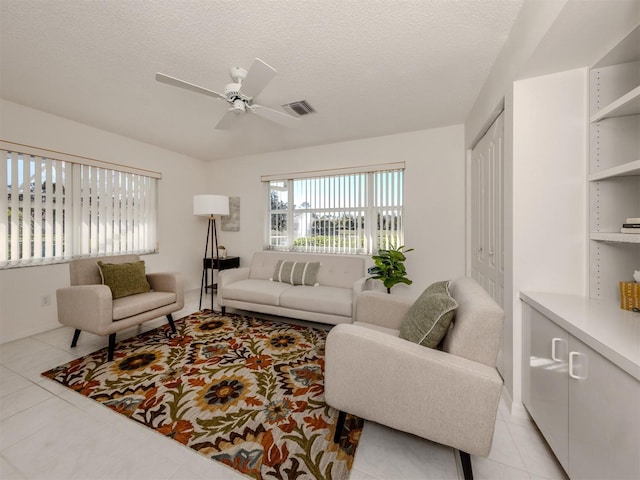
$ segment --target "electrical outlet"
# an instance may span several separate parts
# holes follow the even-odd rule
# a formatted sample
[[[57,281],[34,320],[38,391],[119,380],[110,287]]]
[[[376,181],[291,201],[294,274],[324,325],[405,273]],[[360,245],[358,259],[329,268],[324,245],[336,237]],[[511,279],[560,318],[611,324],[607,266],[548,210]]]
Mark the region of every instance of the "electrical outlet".
[[[45,295],[41,297],[41,306],[45,307],[46,306],[50,306],[51,304],[51,295]]]

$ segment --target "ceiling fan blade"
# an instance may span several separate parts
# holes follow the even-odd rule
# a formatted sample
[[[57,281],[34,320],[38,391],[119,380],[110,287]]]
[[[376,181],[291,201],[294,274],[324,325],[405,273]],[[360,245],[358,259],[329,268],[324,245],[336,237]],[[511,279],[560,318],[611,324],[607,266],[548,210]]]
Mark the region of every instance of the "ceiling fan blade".
[[[248,107],[254,113],[262,117],[288,127],[296,127],[300,125],[300,119],[292,116],[286,113],[282,112],[266,107],[259,105],[254,104]]]
[[[240,89],[242,93],[248,97],[254,97],[258,95],[277,73],[275,69],[256,57],[248,71]]]
[[[221,99],[227,101],[227,98],[222,94],[190,83],[158,72],[156,75],[156,79],[158,82],[182,88],[198,93]]]
[[[228,129],[232,127],[236,122],[238,118],[242,113],[232,108],[230,108],[221,118],[215,126],[214,129]]]

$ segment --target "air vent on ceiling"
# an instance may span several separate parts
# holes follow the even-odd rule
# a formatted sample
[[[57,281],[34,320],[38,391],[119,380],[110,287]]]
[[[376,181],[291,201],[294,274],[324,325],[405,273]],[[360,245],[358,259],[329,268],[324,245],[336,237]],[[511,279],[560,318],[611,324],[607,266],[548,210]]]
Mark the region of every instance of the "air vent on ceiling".
[[[282,106],[287,112],[298,117],[306,115],[311,113],[315,113],[315,111],[306,100],[298,101],[283,105]]]

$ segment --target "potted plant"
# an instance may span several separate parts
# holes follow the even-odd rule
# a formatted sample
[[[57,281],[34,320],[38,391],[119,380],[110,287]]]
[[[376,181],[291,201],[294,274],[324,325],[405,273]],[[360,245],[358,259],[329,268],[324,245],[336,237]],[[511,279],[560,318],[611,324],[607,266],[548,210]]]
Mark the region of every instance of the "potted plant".
[[[368,273],[372,275],[370,278],[381,280],[386,288],[389,295],[393,286],[399,283],[403,283],[408,285],[412,285],[412,280],[408,279],[404,263],[406,259],[405,253],[415,250],[413,248],[407,249],[403,246],[396,247],[392,246],[388,249],[383,249],[379,250],[377,255],[372,255],[375,265],[368,268]]]

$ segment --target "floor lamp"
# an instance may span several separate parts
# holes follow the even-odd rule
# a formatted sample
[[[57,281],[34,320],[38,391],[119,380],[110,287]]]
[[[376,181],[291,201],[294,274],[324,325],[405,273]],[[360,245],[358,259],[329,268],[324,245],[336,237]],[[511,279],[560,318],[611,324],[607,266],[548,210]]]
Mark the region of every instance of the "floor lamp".
[[[206,288],[208,278],[207,269],[207,252],[210,246],[210,256],[211,268],[218,266],[218,244],[216,223],[216,219],[223,215],[229,215],[229,201],[228,196],[207,194],[193,196],[193,214],[197,216],[204,216],[208,217],[208,224],[207,233],[203,258],[203,267],[201,283],[200,300],[199,309],[202,309],[202,296],[203,292]],[[214,301],[213,284],[211,290],[211,309],[213,312]],[[213,281],[213,271],[212,273],[212,283]]]

